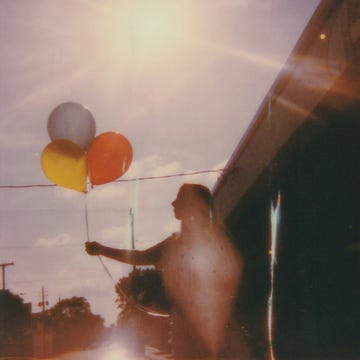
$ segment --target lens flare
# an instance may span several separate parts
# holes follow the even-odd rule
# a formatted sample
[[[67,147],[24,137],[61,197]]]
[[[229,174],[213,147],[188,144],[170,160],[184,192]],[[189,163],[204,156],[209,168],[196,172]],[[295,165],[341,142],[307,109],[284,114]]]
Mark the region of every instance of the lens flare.
[[[277,262],[276,256],[276,252],[279,226],[281,217],[280,213],[281,209],[281,194],[279,190],[276,200],[271,202],[270,216],[271,238],[270,237],[271,245],[271,249],[268,253],[271,255],[270,270],[270,275],[271,287],[270,294],[268,300],[268,333],[270,357],[271,360],[275,360],[275,357],[273,349],[273,307],[274,285],[274,272],[275,266]]]

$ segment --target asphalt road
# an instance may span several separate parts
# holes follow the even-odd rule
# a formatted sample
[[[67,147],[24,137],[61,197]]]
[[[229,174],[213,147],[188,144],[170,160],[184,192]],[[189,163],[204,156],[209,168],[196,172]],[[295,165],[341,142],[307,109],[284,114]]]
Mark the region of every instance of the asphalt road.
[[[165,354],[154,348],[148,347],[145,348],[145,351],[143,356],[136,355],[130,351],[118,344],[107,344],[109,345],[104,345],[95,349],[68,353],[49,358],[42,358],[41,360],[170,360],[174,358],[169,354]],[[40,359],[28,357],[0,357],[0,360],[38,360]]]
[[[44,359],[42,360],[100,360],[98,359],[105,360],[144,360],[147,358],[137,356],[117,344],[109,344],[111,345],[106,345],[95,349],[83,351],[67,353],[52,358]]]

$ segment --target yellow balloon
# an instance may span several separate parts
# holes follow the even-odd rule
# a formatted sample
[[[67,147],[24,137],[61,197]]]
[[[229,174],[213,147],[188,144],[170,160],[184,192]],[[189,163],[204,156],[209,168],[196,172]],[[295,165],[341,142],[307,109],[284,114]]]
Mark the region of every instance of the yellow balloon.
[[[82,192],[86,192],[87,164],[84,151],[76,144],[69,140],[59,139],[48,144],[42,152],[41,163],[42,170],[49,180],[60,186]]]

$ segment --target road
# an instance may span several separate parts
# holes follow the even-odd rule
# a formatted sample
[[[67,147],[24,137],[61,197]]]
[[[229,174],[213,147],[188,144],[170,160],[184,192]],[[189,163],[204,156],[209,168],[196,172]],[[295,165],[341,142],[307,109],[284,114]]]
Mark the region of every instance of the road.
[[[147,360],[148,358],[144,356],[136,356],[130,352],[116,344],[109,344],[111,345],[106,345],[93,349],[89,350],[72,352],[59,355],[53,357],[45,358],[41,358],[41,360]],[[39,358],[27,357],[20,357],[14,356],[12,357],[0,357],[0,360],[39,360]]]
[[[106,360],[170,360],[174,358],[170,355],[161,353],[156,349],[150,347],[146,347],[144,356],[135,355],[131,352],[117,344],[108,344],[95,349],[85,351],[73,352],[60,355],[52,358],[42,359],[43,360]]]

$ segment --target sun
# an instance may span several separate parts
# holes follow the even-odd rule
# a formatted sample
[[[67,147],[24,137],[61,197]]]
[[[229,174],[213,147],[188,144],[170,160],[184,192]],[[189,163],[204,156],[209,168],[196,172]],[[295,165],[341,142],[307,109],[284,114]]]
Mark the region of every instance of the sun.
[[[135,42],[139,42],[140,45],[159,50],[159,48],[163,48],[181,40],[181,28],[179,20],[176,16],[175,10],[176,6],[170,6],[165,3],[161,6],[154,6],[154,3],[146,2],[140,6],[139,3],[135,3],[132,8],[130,18],[131,23],[130,26],[132,29]]]
[[[109,101],[115,100],[121,94],[126,94],[127,99],[122,105],[123,116],[129,119],[135,119],[142,116],[151,107],[161,106],[176,93],[184,89],[189,79],[194,79],[202,70],[200,59],[204,58],[203,49],[195,39],[206,38],[209,22],[203,3],[192,0],[173,1],[169,0],[104,0],[105,5],[97,13],[92,31],[95,35],[93,39],[94,55],[88,60],[98,64],[97,78],[103,92],[107,93]]]
[[[198,20],[195,15],[196,8],[191,2],[185,1],[180,2],[165,0],[156,0],[152,1],[144,0],[128,0],[126,1],[116,1],[107,7],[103,12],[98,25],[97,37],[102,53],[113,61],[119,64],[123,63],[125,59],[134,58],[144,60],[149,64],[153,62],[162,63],[173,61],[182,54],[186,53],[188,47],[190,43],[189,39],[196,31]]]

